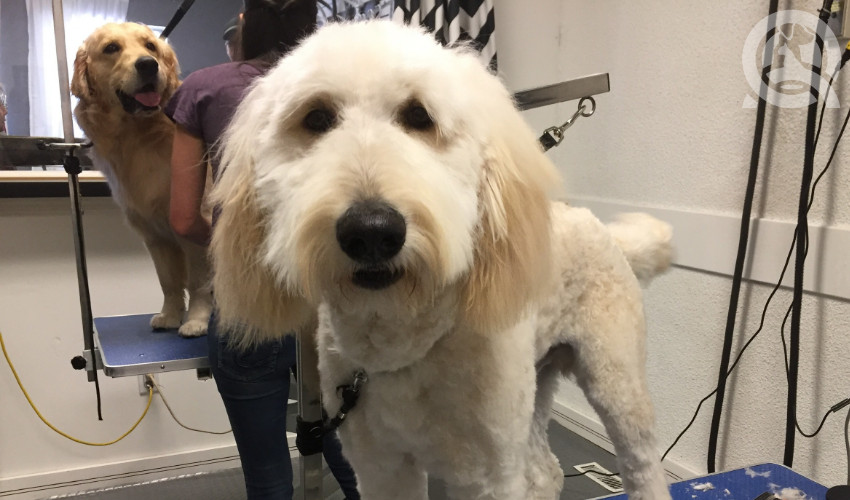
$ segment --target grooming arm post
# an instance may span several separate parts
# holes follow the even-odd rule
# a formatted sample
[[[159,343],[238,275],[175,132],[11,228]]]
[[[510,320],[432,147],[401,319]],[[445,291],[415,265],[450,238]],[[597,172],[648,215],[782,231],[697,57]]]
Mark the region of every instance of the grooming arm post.
[[[65,164],[68,177],[76,261],[85,352],[91,353],[92,361],[96,359],[95,347],[93,340],[93,326],[87,270],[82,222],[82,211],[80,206],[79,175],[79,160],[71,161],[74,149],[74,138],[73,123],[71,114],[69,77],[65,41],[63,4],[61,0],[53,0],[52,7],[60,93],[61,112],[63,127],[63,139],[67,146],[73,146],[68,151]],[[87,373],[88,380],[97,383],[97,372],[94,365]],[[100,416],[100,406],[98,402],[98,412]]]
[[[300,418],[306,422],[322,422],[322,408],[320,392],[318,364],[318,355],[316,343],[317,318],[314,314],[313,320],[298,333],[297,340],[298,404]],[[304,500],[322,500],[322,453],[317,453],[312,455],[301,457],[301,478],[304,494]]]

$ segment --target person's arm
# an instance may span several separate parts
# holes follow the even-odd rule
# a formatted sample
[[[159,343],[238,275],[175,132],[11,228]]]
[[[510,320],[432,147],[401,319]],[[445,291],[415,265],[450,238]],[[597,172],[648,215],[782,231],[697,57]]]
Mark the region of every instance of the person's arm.
[[[188,132],[178,125],[174,136],[171,163],[171,177],[170,222],[173,229],[179,235],[201,245],[207,245],[211,235],[210,221],[202,214],[202,205],[207,174],[207,163],[204,156],[205,148],[202,140]]]

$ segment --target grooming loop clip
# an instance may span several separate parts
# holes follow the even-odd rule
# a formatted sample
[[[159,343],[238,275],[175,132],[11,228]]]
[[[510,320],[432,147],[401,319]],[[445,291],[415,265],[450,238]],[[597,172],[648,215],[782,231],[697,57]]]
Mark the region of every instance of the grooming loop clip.
[[[560,126],[553,126],[546,129],[540,139],[540,141],[544,148],[544,151],[556,146],[560,145],[564,138],[564,133],[581,117],[590,117],[595,113],[596,107],[596,103],[593,97],[588,96],[583,98],[579,101],[578,108],[574,114],[565,122]],[[589,102],[589,107],[590,108],[584,103]]]

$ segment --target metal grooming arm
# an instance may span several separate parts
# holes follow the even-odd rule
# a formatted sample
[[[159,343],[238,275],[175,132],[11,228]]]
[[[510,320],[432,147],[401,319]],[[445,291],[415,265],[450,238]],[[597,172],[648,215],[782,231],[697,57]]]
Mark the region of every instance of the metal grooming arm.
[[[516,92],[514,97],[520,110],[526,110],[567,101],[589,97],[610,91],[609,73],[601,73],[542,87]]]

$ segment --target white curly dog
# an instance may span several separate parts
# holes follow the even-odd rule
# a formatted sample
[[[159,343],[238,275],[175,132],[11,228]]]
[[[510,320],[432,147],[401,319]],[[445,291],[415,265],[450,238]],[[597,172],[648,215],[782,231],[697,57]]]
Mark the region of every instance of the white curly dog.
[[[561,181],[500,81],[488,73],[469,49],[445,49],[421,31],[382,21],[324,26],[252,87],[225,137],[222,174],[213,195],[221,210],[213,237],[214,287],[221,320],[243,346],[295,330],[310,332],[318,311],[318,343],[323,403],[331,416],[341,407],[337,387],[349,383],[358,369],[369,375],[359,401],[338,431],[364,499],[426,500],[428,474],[443,479],[452,499],[555,499],[563,485],[563,474],[547,443],[546,430],[554,390],[562,374],[573,373],[603,421],[615,446],[626,489],[632,499],[670,499],[653,436],[654,416],[644,374],[644,317],[638,275],[646,279],[668,267],[670,259],[670,227],[648,216],[634,215],[608,229],[587,211],[549,200]]]

